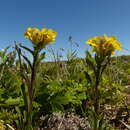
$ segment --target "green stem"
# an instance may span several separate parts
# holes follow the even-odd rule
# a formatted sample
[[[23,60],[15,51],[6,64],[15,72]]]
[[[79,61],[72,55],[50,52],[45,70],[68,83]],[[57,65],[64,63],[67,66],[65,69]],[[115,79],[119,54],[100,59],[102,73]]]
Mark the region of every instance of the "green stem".
[[[102,73],[103,68],[102,63],[104,62],[105,58],[106,57],[98,57],[99,59],[96,64],[95,80],[95,95],[94,106],[94,110],[96,113],[97,114],[98,114],[100,110],[99,111],[100,107],[100,103],[99,100],[100,98],[99,95],[100,97],[99,93],[99,89],[100,79],[102,79],[102,75],[103,71]]]
[[[96,82],[95,80],[95,95],[94,108],[95,112],[98,113],[99,111],[99,87],[98,89],[99,84],[100,74],[101,64],[97,64],[97,71],[95,75],[96,80],[95,78]]]
[[[37,50],[36,52],[33,56],[33,65],[31,71],[31,82],[30,86],[28,86],[29,99],[28,112],[28,125],[31,126],[32,126],[32,117],[33,103],[33,97],[34,99],[33,94],[35,84],[36,76],[37,66],[36,66],[38,55],[39,52]]]

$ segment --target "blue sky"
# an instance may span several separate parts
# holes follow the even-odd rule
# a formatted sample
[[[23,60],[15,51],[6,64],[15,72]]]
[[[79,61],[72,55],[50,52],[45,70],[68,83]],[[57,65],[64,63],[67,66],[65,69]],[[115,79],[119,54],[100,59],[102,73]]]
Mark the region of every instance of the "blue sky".
[[[1,0],[0,3],[0,48],[4,48],[8,45],[13,45],[15,40],[21,42],[25,45],[31,46],[31,44],[28,40],[23,37],[23,33],[25,32],[27,27],[38,27],[39,29],[44,27],[51,28],[58,32],[55,44],[51,46],[56,49],[60,48],[64,48],[66,50],[70,49],[70,45],[67,38],[71,35],[75,41],[79,44],[79,48],[73,47],[73,49],[77,49],[79,57],[84,57],[85,51],[88,47],[85,43],[87,39],[96,35],[102,35],[107,34],[108,36],[113,35],[117,36],[117,37],[122,43],[124,48],[130,49],[130,0]],[[117,54],[130,54],[130,52],[124,51]]]

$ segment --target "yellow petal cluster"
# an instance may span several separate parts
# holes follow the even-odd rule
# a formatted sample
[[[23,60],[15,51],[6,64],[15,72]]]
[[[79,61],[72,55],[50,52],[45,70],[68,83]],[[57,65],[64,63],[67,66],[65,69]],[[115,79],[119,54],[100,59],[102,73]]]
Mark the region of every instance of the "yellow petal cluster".
[[[43,47],[48,44],[51,43],[53,43],[55,40],[56,35],[57,37],[57,32],[55,32],[51,29],[48,29],[48,30],[45,28],[44,28],[40,30],[37,28],[33,28],[29,27],[28,29],[27,27],[27,32],[25,32],[24,36],[30,40],[35,46],[39,46]]]
[[[110,54],[114,55],[116,50],[122,50],[121,47],[122,44],[118,41],[117,40],[115,36],[111,36],[109,37],[106,35],[102,36],[96,36],[92,38],[88,39],[88,41],[86,41],[86,43],[93,47],[91,51],[94,52],[95,52],[100,55],[106,55]]]

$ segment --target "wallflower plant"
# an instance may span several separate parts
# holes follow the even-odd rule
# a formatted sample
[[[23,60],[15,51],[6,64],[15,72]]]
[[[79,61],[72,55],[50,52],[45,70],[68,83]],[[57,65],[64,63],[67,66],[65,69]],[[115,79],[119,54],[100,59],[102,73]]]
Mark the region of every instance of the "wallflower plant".
[[[26,117],[26,121],[25,123],[27,127],[26,127],[23,129],[29,130],[33,130],[32,119],[33,109],[33,105],[34,95],[36,83],[36,79],[38,67],[41,61],[45,56],[45,52],[41,52],[46,46],[47,45],[54,42],[57,35],[58,34],[51,29],[48,29],[44,28],[41,30],[40,30],[37,28],[30,28],[30,26],[24,34],[25,38],[27,38],[32,42],[33,46],[33,50],[32,50],[29,48],[20,44],[16,44],[15,47],[16,50],[18,54],[20,66],[20,70],[21,76],[23,80],[23,84],[21,86],[22,93],[24,101],[24,102],[26,109],[27,116]],[[23,49],[31,54],[33,59],[31,60],[23,53]],[[27,90],[26,88],[27,85]]]
[[[114,55],[116,50],[121,50],[121,44],[114,35],[109,37],[106,35],[103,36],[96,36],[87,40],[86,43],[90,45],[93,48],[89,51],[87,51],[86,56],[86,62],[89,67],[93,72],[93,75],[91,75],[86,71],[85,70],[86,77],[89,81],[91,84],[93,88],[93,96],[94,94],[93,100],[93,104],[95,113],[98,114],[100,113],[100,101],[99,103],[100,95],[99,89],[100,87],[100,82],[102,78],[102,75],[107,66],[108,66],[112,55]],[[89,53],[91,52],[95,52],[95,55],[93,56]]]

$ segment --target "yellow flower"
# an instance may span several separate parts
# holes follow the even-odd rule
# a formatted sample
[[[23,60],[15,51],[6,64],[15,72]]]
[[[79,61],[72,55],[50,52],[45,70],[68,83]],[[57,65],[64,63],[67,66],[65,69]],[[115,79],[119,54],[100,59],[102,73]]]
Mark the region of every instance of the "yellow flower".
[[[117,41],[116,37],[114,36],[107,37],[107,35],[103,35],[105,36],[98,36],[88,39],[89,40],[85,42],[94,48],[91,49],[92,52],[95,52],[100,55],[106,55],[110,54],[114,55],[116,50],[121,50],[121,45],[122,45],[121,43]]]
[[[57,37],[57,33],[52,30],[53,29],[48,29],[48,30],[45,28],[41,29],[41,32],[39,29],[35,28],[30,28],[30,26],[27,30],[27,32],[25,32],[24,36],[27,38],[36,46],[44,47],[46,45],[50,43],[53,43],[55,40],[56,35]]]
[[[46,31],[42,29],[42,36],[43,34],[45,44],[49,43],[53,43],[55,40],[56,35],[57,37],[57,33],[52,30],[53,29],[48,29],[48,32],[44,32]]]

